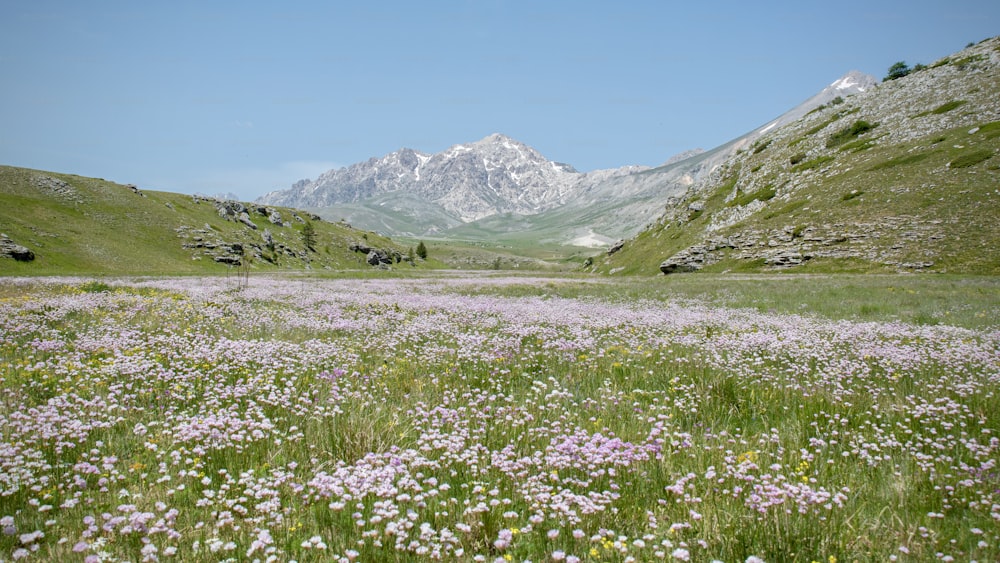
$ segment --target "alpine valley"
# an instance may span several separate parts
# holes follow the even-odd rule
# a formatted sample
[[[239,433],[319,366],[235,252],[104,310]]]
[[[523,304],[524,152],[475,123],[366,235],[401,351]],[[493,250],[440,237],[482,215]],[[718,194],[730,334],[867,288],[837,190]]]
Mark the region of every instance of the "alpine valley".
[[[70,174],[0,166],[0,273],[131,272],[188,272],[238,265],[252,269],[386,267],[405,264],[444,268],[541,268],[643,275],[680,272],[908,272],[1000,274],[1000,38],[993,37],[926,65],[893,69],[884,81],[852,71],[786,113],[717,148],[684,152],[655,167],[631,166],[586,172],[549,160],[527,144],[498,133],[432,155],[408,148],[325,173],[249,202],[158,192]],[[425,240],[434,248],[428,261],[413,250]]]
[[[322,174],[316,180],[301,180],[288,189],[272,192],[257,199],[262,203],[307,209],[329,220],[340,220],[390,236],[425,237],[494,242],[529,240],[552,244],[588,247],[606,247],[615,240],[633,235],[662,213],[664,199],[684,193],[727,159],[763,133],[793,121],[829,101],[869,90],[878,85],[875,77],[852,71],[798,106],[760,128],[711,151],[696,149],[674,156],[656,168],[634,165],[582,173],[567,164],[550,161],[530,146],[496,132],[476,142],[456,145],[438,154],[427,154],[408,148]]]
[[[903,68],[883,81],[852,71],[790,111],[756,129],[710,151],[692,150],[653,168],[633,166],[582,173],[565,164],[549,161],[529,146],[499,134],[430,155],[407,149],[337,170],[262,197],[261,202],[304,208],[332,220],[340,219],[388,235],[498,244],[517,249],[533,244],[599,248],[607,251],[586,261],[588,271],[633,273],[786,269],[822,271],[922,271],[995,273],[999,271],[1000,163],[1000,38],[991,38],[927,65]]]

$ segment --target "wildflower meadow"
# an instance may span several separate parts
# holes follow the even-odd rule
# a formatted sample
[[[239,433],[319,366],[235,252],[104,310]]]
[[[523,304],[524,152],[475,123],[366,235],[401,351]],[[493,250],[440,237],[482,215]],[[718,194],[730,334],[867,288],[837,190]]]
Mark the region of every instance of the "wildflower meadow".
[[[720,305],[688,298],[616,296],[613,291],[560,291],[561,284],[597,286],[607,282],[505,276],[343,279],[261,276],[236,285],[224,278],[119,279],[11,278],[0,289],[0,561],[113,561],[640,561],[1000,561],[1000,330],[890,321],[844,320]],[[515,287],[552,288],[517,296]]]

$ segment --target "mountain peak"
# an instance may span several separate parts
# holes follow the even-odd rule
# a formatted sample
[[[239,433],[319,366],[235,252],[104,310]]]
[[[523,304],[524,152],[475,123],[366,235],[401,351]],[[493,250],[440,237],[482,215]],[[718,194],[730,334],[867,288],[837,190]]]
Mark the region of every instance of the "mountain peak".
[[[476,142],[457,144],[437,154],[425,154],[409,149],[403,149],[382,157],[324,173],[313,182],[263,196],[260,201],[298,206],[321,207],[361,202],[390,194],[414,196],[439,207],[459,222],[467,222],[502,213],[533,214],[563,204],[581,175],[570,166],[550,161],[533,148],[501,133],[493,133]]]
[[[878,80],[872,76],[855,70],[851,70],[843,76],[829,85],[827,90],[834,90],[839,92],[856,93],[862,93],[872,88],[878,84]]]

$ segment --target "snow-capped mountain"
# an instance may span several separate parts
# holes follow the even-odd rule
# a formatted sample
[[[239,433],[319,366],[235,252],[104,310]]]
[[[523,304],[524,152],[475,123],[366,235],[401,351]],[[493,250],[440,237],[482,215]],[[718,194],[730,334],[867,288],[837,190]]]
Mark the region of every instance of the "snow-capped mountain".
[[[436,204],[465,223],[500,213],[534,214],[564,203],[568,194],[583,175],[567,165],[549,161],[531,147],[501,134],[493,134],[476,142],[456,145],[436,154],[427,154],[407,148],[343,168],[328,171],[313,181],[300,181],[287,190],[268,193],[259,199],[263,203],[301,207],[327,207],[339,204],[353,203],[395,192],[403,192]]]
[[[537,239],[571,245],[582,239],[598,245],[633,235],[661,214],[664,202],[683,193],[732,155],[772,129],[794,121],[837,98],[863,92],[879,84],[875,78],[852,70],[806,101],[759,128],[709,151],[698,149],[676,155],[658,167],[632,166],[581,173],[568,165],[550,161],[533,148],[499,133],[475,142],[455,145],[437,154],[428,154],[407,148],[343,168],[327,171],[314,180],[301,180],[288,189],[271,192],[258,199],[261,203],[311,209],[331,220],[345,219],[356,226],[393,235],[455,234],[463,238],[488,237],[512,232],[537,234]],[[462,225],[475,223],[471,231]]]

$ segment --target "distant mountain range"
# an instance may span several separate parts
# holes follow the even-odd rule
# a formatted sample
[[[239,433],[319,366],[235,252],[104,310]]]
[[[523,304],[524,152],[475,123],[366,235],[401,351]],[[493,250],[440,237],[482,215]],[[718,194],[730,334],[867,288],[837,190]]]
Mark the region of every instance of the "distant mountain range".
[[[408,148],[342,168],[327,171],[314,180],[302,180],[287,189],[265,194],[257,202],[308,209],[330,220],[345,220],[358,227],[378,231],[386,235],[425,236],[466,239],[499,239],[538,236],[551,243],[582,246],[604,246],[615,239],[634,234],[661,212],[663,199],[688,188],[734,152],[765,132],[803,116],[809,111],[836,98],[863,92],[877,85],[876,78],[852,71],[814,96],[759,129],[709,152],[697,149],[677,155],[656,168],[633,166],[582,173],[567,164],[550,161],[528,145],[496,132],[474,143],[459,144],[437,154],[427,154]]]

